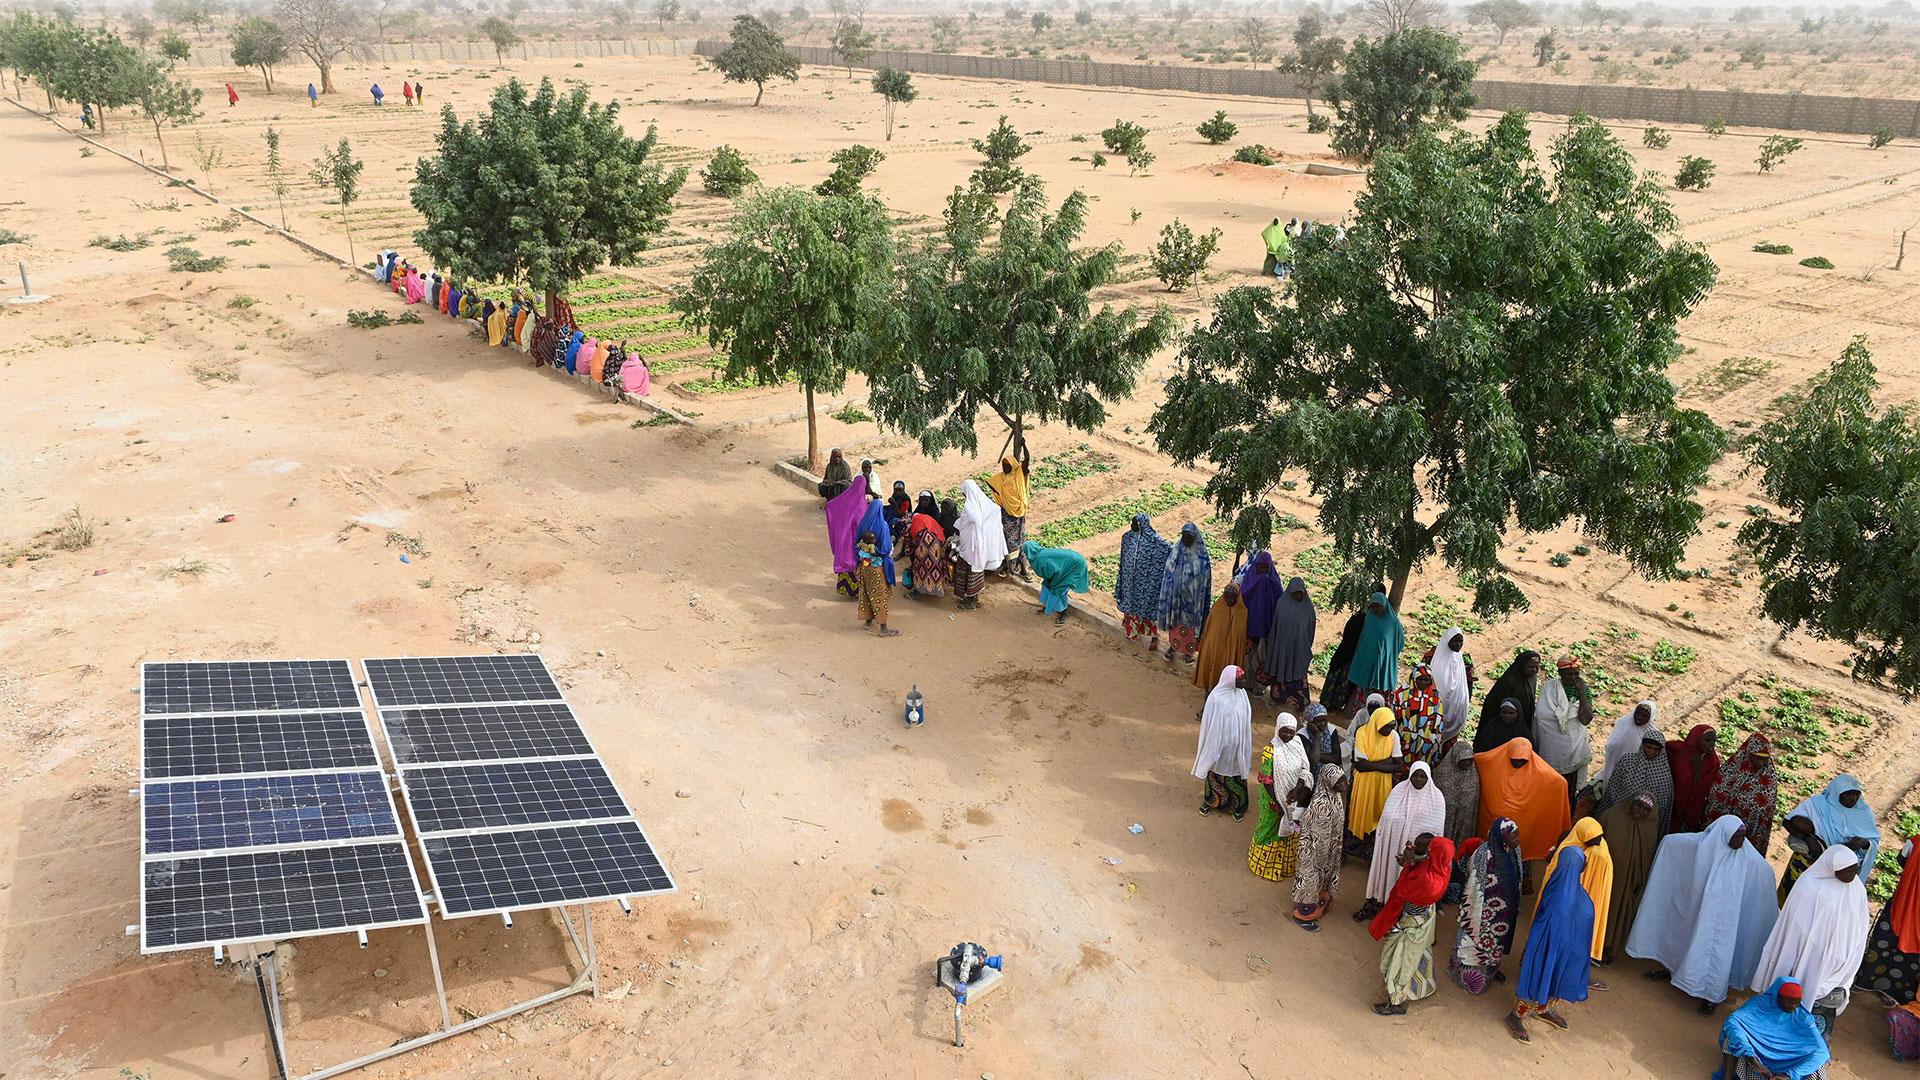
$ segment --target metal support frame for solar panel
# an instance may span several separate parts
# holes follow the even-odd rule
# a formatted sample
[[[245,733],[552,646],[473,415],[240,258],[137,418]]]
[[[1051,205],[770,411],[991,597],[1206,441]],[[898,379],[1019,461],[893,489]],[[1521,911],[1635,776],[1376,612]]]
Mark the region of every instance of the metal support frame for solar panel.
[[[444,918],[510,913],[518,910],[613,900],[678,889],[543,661],[537,653],[364,659],[362,665],[428,871],[435,903]],[[487,880],[483,872],[490,863],[502,879],[521,869],[520,880]],[[603,859],[582,859],[579,851],[596,847]],[[536,862],[549,871],[544,880],[533,872]]]

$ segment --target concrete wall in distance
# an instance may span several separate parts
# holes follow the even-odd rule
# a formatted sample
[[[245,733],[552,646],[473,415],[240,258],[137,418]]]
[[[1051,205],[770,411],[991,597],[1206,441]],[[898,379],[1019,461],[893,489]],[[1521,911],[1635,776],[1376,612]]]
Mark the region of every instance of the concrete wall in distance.
[[[616,56],[691,55],[697,43],[692,40],[583,40],[575,41],[526,41],[505,51],[508,59],[560,58],[587,58]],[[490,43],[483,41],[410,42],[355,46],[351,51],[351,61],[359,63],[406,63],[412,61],[459,60],[493,62],[496,56]],[[235,67],[227,47],[203,46],[194,48],[186,63],[192,66],[222,68]],[[276,77],[283,70],[296,79],[300,68],[309,72],[308,82],[316,73],[302,55],[294,51],[276,71]]]
[[[1484,80],[1474,84],[1481,108],[1504,111],[1514,109],[1554,115],[1586,114],[1605,120],[1635,120],[1695,125],[1718,119],[1728,125],[1864,135],[1885,128],[1900,136],[1920,137],[1920,101],[1790,93],[1766,93],[1625,86],[1553,84]],[[1298,97],[1301,81],[1277,70],[1069,61],[878,50],[856,67],[874,68],[884,66],[936,75],[1276,98]],[[806,63],[832,66],[839,62],[831,48],[794,45],[791,49]],[[725,42],[701,40],[696,51],[711,56],[727,46]]]

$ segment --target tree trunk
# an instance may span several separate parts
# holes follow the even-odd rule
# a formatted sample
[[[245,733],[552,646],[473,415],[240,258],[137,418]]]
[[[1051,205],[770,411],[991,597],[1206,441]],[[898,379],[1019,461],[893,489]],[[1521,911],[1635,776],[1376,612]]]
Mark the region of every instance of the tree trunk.
[[[764,92],[764,82],[756,83],[757,89],[756,96],[752,105],[756,107],[760,105]]]
[[[1909,229],[1901,230],[1897,257],[1893,269],[1897,270],[1901,269],[1904,259],[1905,248]]]
[[[330,64],[318,64],[321,80],[320,92],[324,94],[331,94],[336,92],[331,79],[331,69]]]
[[[349,260],[350,264],[357,266],[357,258],[355,254],[350,221],[347,205],[343,201],[342,206],[342,213],[343,223],[349,244]]]
[[[279,208],[279,212],[282,219],[282,228],[283,232],[289,232],[284,207],[284,195],[276,192],[276,196]]]
[[[100,134],[104,137],[107,133],[107,125],[106,110],[104,106],[100,105],[96,105],[96,113],[98,117]]]
[[[807,419],[807,459],[809,472],[817,474],[819,470],[817,424],[815,409],[814,390],[811,384],[804,384]]]
[[[1306,107],[1309,118],[1314,117],[1313,96],[1309,93],[1303,95]]]
[[[161,125],[159,120],[156,116],[153,121],[156,135],[156,141],[159,145],[163,161],[162,170],[170,172],[170,165],[161,131]]]
[[[1402,557],[1393,572],[1394,576],[1390,584],[1389,603],[1396,612],[1400,611],[1405,592],[1420,545],[1414,541],[1415,532],[1420,528],[1415,516],[1411,498],[1404,510],[1402,535],[1406,548],[1398,554]]]
[[[272,93],[272,79],[270,70],[267,65],[260,65],[262,71],[267,93]]]
[[[885,141],[890,142],[893,128],[894,116],[894,105],[893,101],[889,99],[886,103],[885,110]]]

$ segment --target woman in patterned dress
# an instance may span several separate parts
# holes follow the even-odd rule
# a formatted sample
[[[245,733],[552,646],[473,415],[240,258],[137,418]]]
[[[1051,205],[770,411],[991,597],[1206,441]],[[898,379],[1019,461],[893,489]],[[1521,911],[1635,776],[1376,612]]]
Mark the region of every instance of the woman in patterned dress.
[[[1248,852],[1249,869],[1256,875],[1271,881],[1280,881],[1293,876],[1297,863],[1297,833],[1299,820],[1310,797],[1312,775],[1305,744],[1298,738],[1298,721],[1292,714],[1283,712],[1277,717],[1272,741],[1262,750],[1256,776],[1260,814]]]
[[[1298,838],[1292,917],[1303,930],[1319,932],[1319,919],[1324,917],[1338,889],[1346,812],[1342,795],[1346,786],[1345,774],[1337,763],[1325,763],[1319,767],[1313,796],[1301,820]]]
[[[1447,968],[1452,981],[1473,995],[1483,994],[1494,982],[1505,981],[1500,969],[1514,942],[1522,885],[1519,827],[1512,819],[1503,817],[1494,820],[1485,840],[1471,839],[1461,855],[1468,865],[1453,952]]]
[[[1767,853],[1777,808],[1777,772],[1772,759],[1770,743],[1766,736],[1756,733],[1749,735],[1723,767],[1708,796],[1705,815],[1709,823],[1728,813],[1738,817],[1747,828],[1749,842],[1763,855]]]

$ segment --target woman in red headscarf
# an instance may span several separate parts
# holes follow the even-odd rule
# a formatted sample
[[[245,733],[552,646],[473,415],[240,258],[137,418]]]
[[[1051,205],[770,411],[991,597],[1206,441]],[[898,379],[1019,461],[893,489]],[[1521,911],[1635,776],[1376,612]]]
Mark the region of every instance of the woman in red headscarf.
[[[1695,725],[1684,740],[1669,740],[1666,746],[1673,775],[1674,801],[1670,833],[1699,832],[1705,827],[1707,800],[1721,776],[1720,763],[1715,743],[1715,730],[1708,724]]]
[[[1437,922],[1437,906],[1450,880],[1455,847],[1450,840],[1424,833],[1413,839],[1401,853],[1375,852],[1375,858],[1395,857],[1403,867],[1385,904],[1369,925],[1373,938],[1385,941],[1380,966],[1387,999],[1372,1006],[1374,1013],[1384,1016],[1405,1015],[1407,1002],[1431,996],[1437,989],[1432,954]]]

